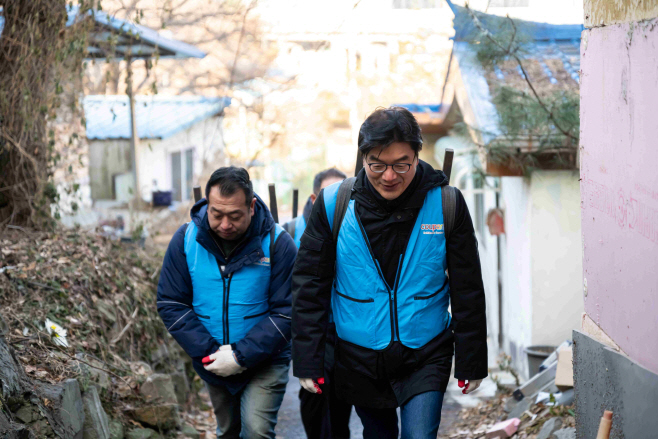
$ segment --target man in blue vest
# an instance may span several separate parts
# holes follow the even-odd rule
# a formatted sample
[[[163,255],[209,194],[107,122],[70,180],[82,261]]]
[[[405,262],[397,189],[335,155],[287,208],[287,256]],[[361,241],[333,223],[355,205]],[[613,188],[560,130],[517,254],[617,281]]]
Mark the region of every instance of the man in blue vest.
[[[194,368],[207,385],[218,424],[217,438],[275,438],[274,430],[288,379],[290,356],[291,276],[297,250],[291,237],[276,225],[267,207],[254,191],[246,169],[226,166],[215,171],[206,185],[206,197],[195,204],[191,212],[192,221],[180,227],[173,237],[166,253],[158,286],[157,303],[159,313],[167,329],[192,359]]]
[[[330,186],[321,191],[313,208],[301,244],[293,275],[293,373],[311,394],[321,389],[318,380],[324,373],[324,353],[330,312],[334,319],[337,335],[334,374],[337,396],[354,405],[364,427],[364,439],[398,438],[398,419],[395,408],[401,408],[401,438],[436,438],[443,399],[455,353],[455,378],[466,382],[464,392],[471,393],[487,375],[487,357],[485,299],[476,239],[471,219],[463,197],[457,189],[447,187],[446,175],[417,158],[422,146],[420,127],[411,113],[402,107],[375,110],[361,125],[358,141],[364,167],[354,179]],[[443,192],[455,195],[446,206],[446,217],[451,219],[450,235],[445,239]]]
[[[301,388],[299,395],[301,419],[308,439],[350,439],[349,421],[352,409],[352,405],[338,399],[332,389],[333,375],[335,331],[331,322],[325,346],[325,381],[324,392],[320,394],[313,394]],[[301,237],[303,234],[313,206],[321,189],[344,180],[346,176],[341,170],[330,168],[315,174],[313,185],[313,193],[309,196],[302,215],[283,225],[284,229],[294,238],[295,244],[299,247]]]

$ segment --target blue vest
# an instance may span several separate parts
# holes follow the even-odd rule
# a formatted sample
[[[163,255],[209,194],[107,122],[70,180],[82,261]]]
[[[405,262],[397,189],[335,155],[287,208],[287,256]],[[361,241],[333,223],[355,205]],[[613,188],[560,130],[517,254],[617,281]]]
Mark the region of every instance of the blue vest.
[[[399,260],[396,278],[394,285],[388,285],[372,252],[364,229],[356,213],[354,200],[350,201],[338,235],[336,254],[336,269],[332,292],[332,309],[338,335],[341,339],[369,349],[383,350],[393,341],[398,341],[409,348],[420,349],[447,328],[450,322],[449,306],[449,285],[447,276],[446,245],[443,223],[441,188],[437,187],[428,192],[410,236],[405,252],[397,256]],[[332,227],[339,182],[324,189],[325,208],[329,222]]]
[[[295,223],[295,235],[293,238],[294,242],[298,249],[300,246],[301,238],[303,234],[306,227],[306,223],[304,219],[303,215],[301,215],[294,219]]]
[[[184,248],[193,288],[193,309],[199,319],[214,338],[222,345],[238,342],[262,319],[268,317],[269,312],[270,256],[270,232],[262,237],[262,250],[264,255],[259,262],[245,266],[226,277],[222,276],[219,267],[219,261],[196,241],[198,229],[194,222],[190,222],[185,233]],[[276,224],[275,240],[283,230]]]

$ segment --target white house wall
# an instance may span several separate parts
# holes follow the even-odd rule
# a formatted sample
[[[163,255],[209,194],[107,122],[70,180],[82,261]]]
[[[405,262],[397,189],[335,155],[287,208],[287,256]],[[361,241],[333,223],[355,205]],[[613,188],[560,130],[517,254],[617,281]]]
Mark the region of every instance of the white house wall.
[[[531,190],[529,182],[525,179],[516,177],[501,177],[501,204],[505,213],[505,233],[503,237],[501,256],[503,279],[503,328],[505,351],[512,356],[514,367],[527,377],[527,367],[524,349],[532,344],[532,301],[531,296],[532,288],[531,243],[531,213],[530,204]]]
[[[571,339],[572,330],[580,328],[581,317],[584,310],[582,279],[582,255],[581,220],[579,176],[577,172],[567,171],[536,171],[531,176],[531,219],[530,224],[532,240],[531,258],[532,262],[532,343],[536,345],[558,345],[566,339]]]
[[[141,139],[140,144],[140,158],[139,162],[141,194],[145,201],[150,202],[152,198],[152,192],[155,188],[153,181],[157,181],[157,190],[172,190],[171,154],[177,152],[183,153],[190,148],[194,148],[194,182],[199,183],[198,179],[201,175],[205,161],[212,160],[214,153],[223,146],[220,126],[221,118],[215,117],[196,124],[192,127],[164,140],[154,139]],[[180,177],[184,180],[184,174]],[[192,196],[190,192],[188,199]]]
[[[557,346],[563,341],[571,338],[571,331],[579,327],[583,310],[582,289],[582,260],[580,222],[580,193],[577,173],[569,171],[535,171],[530,178],[501,177],[501,198],[505,213],[505,233],[502,246],[504,344],[507,352],[512,356],[515,368],[528,377],[526,348],[535,345]]]

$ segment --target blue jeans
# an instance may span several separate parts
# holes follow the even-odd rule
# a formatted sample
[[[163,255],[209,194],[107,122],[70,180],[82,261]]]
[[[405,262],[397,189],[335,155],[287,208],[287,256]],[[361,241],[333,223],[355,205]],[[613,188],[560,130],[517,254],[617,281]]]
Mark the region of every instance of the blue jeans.
[[[400,407],[402,432],[401,439],[436,439],[441,417],[441,410],[444,396],[444,392],[430,391],[415,396],[406,403]],[[364,428],[363,435],[364,439],[398,439],[398,419],[396,409],[378,409],[355,407],[356,411],[362,422]]]
[[[278,412],[282,403],[289,378],[288,374],[290,363],[267,366],[255,373],[243,390],[234,396],[224,386],[214,386],[206,383],[210,396],[217,422],[217,438],[237,439],[274,438]]]

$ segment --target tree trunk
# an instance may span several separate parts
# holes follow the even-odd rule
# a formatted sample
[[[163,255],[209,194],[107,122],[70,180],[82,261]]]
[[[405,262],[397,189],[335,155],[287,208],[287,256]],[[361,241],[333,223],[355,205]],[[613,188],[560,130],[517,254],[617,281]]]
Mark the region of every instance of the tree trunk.
[[[53,68],[61,51],[64,39],[63,33],[66,23],[65,0],[5,1],[3,13],[5,22],[0,44],[0,226],[10,224],[41,227],[50,220],[50,204],[58,199],[56,189],[47,183],[49,174],[49,158],[53,145],[47,143],[46,119],[53,110],[57,91],[62,87],[53,83]]]

